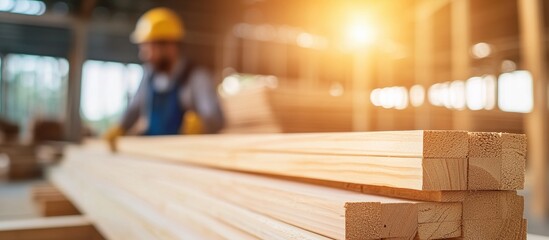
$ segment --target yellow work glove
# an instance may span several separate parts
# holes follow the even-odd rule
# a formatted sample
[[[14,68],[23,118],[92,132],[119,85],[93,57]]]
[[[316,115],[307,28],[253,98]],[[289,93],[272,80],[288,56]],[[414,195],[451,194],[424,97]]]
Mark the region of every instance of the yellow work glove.
[[[113,152],[117,152],[117,139],[124,134],[124,130],[119,126],[115,126],[117,127],[113,127],[106,132],[104,136],[104,138],[107,142],[112,153]]]
[[[184,114],[183,123],[183,128],[181,129],[181,133],[184,134],[188,135],[197,134],[202,134],[204,131],[204,127],[200,118],[194,111],[189,111]]]

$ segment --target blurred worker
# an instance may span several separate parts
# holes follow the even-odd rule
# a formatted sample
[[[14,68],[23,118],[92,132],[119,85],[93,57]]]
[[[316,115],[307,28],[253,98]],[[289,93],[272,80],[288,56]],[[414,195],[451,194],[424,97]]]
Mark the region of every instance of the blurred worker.
[[[107,132],[106,137],[110,144],[112,150],[116,151],[116,139],[134,126],[138,119],[142,116],[147,120],[148,128],[144,131],[143,135],[167,135],[197,133],[216,133],[222,128],[224,120],[210,72],[203,68],[195,65],[181,54],[183,40],[185,33],[183,24],[174,12],[166,8],[155,8],[145,13],[138,21],[135,29],[131,36],[131,41],[139,45],[139,57],[144,63],[144,76],[137,92],[124,115],[120,124]]]

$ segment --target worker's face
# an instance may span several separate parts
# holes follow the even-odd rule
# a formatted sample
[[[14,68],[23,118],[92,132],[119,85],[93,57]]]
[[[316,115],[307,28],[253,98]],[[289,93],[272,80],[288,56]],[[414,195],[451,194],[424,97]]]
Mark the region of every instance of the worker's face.
[[[139,45],[139,57],[143,62],[151,64],[156,71],[170,71],[176,61],[178,60],[180,52],[180,43],[176,42],[160,41],[151,42],[143,43]]]

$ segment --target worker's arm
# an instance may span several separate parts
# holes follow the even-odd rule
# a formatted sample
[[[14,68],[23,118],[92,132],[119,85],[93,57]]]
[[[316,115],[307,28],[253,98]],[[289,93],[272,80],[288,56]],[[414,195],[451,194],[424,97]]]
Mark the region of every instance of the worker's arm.
[[[191,109],[197,113],[204,127],[204,133],[217,133],[223,128],[224,122],[224,117],[219,102],[216,90],[213,83],[213,77],[207,69],[199,67],[192,71],[189,80],[188,89],[183,89],[183,91],[187,91],[191,97],[190,101]],[[186,95],[182,93],[183,98]],[[181,101],[185,101],[182,97]]]
[[[126,132],[133,127],[138,120],[142,113],[143,109],[145,105],[147,91],[146,90],[146,85],[148,84],[146,80],[148,78],[143,78],[137,91],[133,98],[132,98],[128,107],[123,115],[119,126],[123,132]]]
[[[143,105],[146,95],[146,84],[145,78],[143,78],[138,89],[138,90],[132,99],[128,107],[122,117],[122,121],[117,125],[111,128],[105,133],[104,137],[107,141],[112,152],[117,152],[117,138],[123,135],[136,123],[139,118],[142,111]]]

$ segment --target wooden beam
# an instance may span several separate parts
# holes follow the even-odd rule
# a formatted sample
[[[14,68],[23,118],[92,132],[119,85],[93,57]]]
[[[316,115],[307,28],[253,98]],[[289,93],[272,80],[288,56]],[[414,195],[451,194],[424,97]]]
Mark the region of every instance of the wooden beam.
[[[529,171],[532,175],[532,182],[534,183],[532,191],[532,212],[540,217],[546,217],[549,213],[549,208],[548,177],[547,172],[549,168],[547,162],[549,158],[549,149],[546,144],[549,142],[547,104],[548,99],[547,88],[547,76],[546,44],[545,44],[542,7],[545,1],[537,0],[518,0],[519,22],[520,37],[522,66],[532,74],[533,82],[534,109],[528,114],[526,120],[526,132],[528,136],[529,154],[530,161],[529,166]]]
[[[120,139],[120,152],[190,163],[235,170],[354,183],[422,190],[467,190],[467,168],[468,136],[466,132],[458,131],[402,131],[397,132],[332,133],[324,134],[287,134],[200,136],[140,138],[132,137]],[[212,146],[216,147],[216,151],[211,151]]]
[[[524,197],[517,195],[516,191],[469,191],[464,193],[464,197],[462,201],[463,210],[463,214],[462,216],[463,220],[482,220],[505,219],[522,219],[524,211]]]
[[[517,219],[502,219],[480,220],[464,220],[463,225],[463,238],[458,239],[486,239],[519,240],[526,240],[526,232],[527,224],[525,219],[519,218]]]
[[[451,5],[451,74],[452,80],[458,80],[465,81],[470,77],[471,63],[470,49],[472,45],[471,40],[471,18],[470,14],[471,10],[470,4],[470,0],[452,0]],[[452,111],[453,119],[452,124],[454,129],[473,131],[473,112],[468,110],[464,111]]]
[[[352,90],[352,117],[353,131],[367,131],[371,128],[369,112],[372,107],[368,96],[372,88],[372,78],[369,74],[371,67],[369,59],[371,59],[371,54],[368,54],[366,50],[362,49],[354,55],[353,61]]]
[[[74,18],[69,16],[65,16],[45,13],[47,14],[39,16],[35,16],[19,14],[6,12],[0,12],[0,22],[5,23],[20,24],[24,24],[28,25],[49,27],[60,28],[69,28],[71,23]]]
[[[74,142],[80,142],[82,138],[82,121],[80,113],[82,76],[82,72],[84,61],[86,60],[86,56],[88,29],[88,24],[87,20],[76,18],[72,21],[72,44],[68,59],[70,67],[68,76],[67,99],[65,122],[65,136],[67,140]]]
[[[434,24],[432,17],[418,11],[417,10],[415,15],[414,48],[414,80],[415,84],[421,85],[427,93],[428,88],[434,81]],[[431,107],[428,101],[427,95],[425,93],[424,103],[415,110],[415,129],[432,129],[431,118]]]

